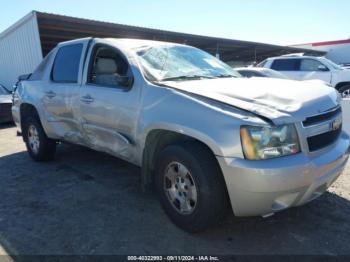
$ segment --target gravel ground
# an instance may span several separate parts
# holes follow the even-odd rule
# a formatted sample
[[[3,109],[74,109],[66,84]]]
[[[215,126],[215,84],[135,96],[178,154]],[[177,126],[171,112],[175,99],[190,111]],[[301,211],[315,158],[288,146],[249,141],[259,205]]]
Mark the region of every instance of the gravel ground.
[[[302,207],[293,208],[264,219],[259,217],[245,218],[236,218],[230,215],[218,226],[202,233],[192,235],[180,230],[170,222],[151,193],[142,193],[140,187],[140,169],[110,156],[80,147],[69,145],[60,145],[58,149],[56,160],[48,163],[35,163],[28,156],[21,138],[16,136],[16,129],[11,126],[0,126],[0,254],[54,254],[58,255],[67,254],[83,255],[96,254],[150,255],[171,254],[292,254],[350,254],[350,169],[348,164],[346,170],[332,187],[320,198]]]

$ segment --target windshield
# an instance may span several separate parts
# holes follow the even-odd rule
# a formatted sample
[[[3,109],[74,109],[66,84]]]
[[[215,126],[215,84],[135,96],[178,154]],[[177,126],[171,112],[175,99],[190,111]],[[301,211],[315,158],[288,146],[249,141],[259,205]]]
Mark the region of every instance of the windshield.
[[[222,62],[218,59],[205,52],[193,47],[173,45],[160,45],[158,46],[137,48],[136,52],[143,70],[145,73],[147,78],[152,81],[173,81],[180,80],[182,81],[194,79],[229,77],[240,77],[239,73],[235,71],[228,65]]]
[[[11,93],[4,87],[5,86],[0,85],[0,95],[7,95]]]

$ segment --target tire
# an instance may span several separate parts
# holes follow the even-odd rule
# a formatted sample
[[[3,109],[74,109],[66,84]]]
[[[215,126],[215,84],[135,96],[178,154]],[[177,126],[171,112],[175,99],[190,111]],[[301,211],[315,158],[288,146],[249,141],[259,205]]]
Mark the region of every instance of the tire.
[[[24,126],[22,134],[23,135],[27,150],[31,158],[36,161],[48,161],[53,159],[55,154],[56,148],[56,141],[48,138],[45,133],[40,122],[37,117],[33,116],[26,118],[24,122]]]
[[[345,98],[345,97],[350,98],[350,85],[347,85],[343,86],[338,90],[342,97]]]
[[[158,156],[154,181],[157,193],[163,208],[174,224],[186,231],[191,232],[197,232],[202,231],[219,222],[225,215],[229,205],[226,187],[221,170],[212,152],[205,146],[197,142],[184,142],[184,143],[168,146],[161,151]],[[175,170],[175,177],[182,173],[187,178],[177,180],[168,178],[173,175]],[[188,204],[183,204],[181,209],[181,202]],[[181,192],[174,192],[175,189]],[[177,195],[179,199],[177,199],[174,195]]]

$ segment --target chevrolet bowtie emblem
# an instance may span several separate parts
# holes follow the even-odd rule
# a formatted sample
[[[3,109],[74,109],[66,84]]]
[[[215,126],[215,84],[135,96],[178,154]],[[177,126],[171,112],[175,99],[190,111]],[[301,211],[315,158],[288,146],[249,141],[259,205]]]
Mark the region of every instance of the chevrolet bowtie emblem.
[[[342,122],[341,118],[338,118],[336,119],[330,123],[330,130],[334,130],[332,131],[339,129],[341,127],[342,123]]]

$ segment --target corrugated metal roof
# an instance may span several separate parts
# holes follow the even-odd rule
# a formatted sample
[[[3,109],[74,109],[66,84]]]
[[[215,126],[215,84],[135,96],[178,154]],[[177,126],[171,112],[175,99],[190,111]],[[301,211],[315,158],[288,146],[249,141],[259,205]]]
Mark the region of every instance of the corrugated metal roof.
[[[85,37],[94,37],[133,38],[148,39],[173,42],[181,43],[185,43],[202,49],[213,54],[220,53],[220,58],[225,61],[237,60],[244,61],[260,61],[267,57],[290,53],[301,52],[317,54],[323,54],[323,52],[311,51],[308,49],[304,49],[253,42],[199,35],[162,30],[98,21],[67,16],[40,12],[35,11],[37,15],[39,30],[43,53],[46,54],[59,42]]]

